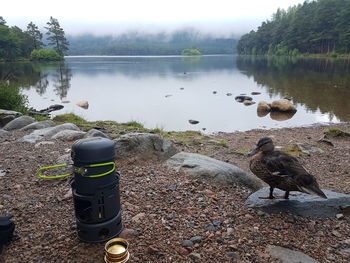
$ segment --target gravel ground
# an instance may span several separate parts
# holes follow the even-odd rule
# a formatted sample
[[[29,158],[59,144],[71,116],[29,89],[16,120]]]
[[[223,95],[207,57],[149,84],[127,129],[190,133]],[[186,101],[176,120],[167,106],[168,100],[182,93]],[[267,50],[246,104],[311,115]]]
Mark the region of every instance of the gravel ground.
[[[123,226],[128,230],[125,235],[130,244],[131,262],[275,262],[265,251],[266,245],[276,245],[303,252],[321,262],[350,262],[350,253],[343,249],[350,248],[350,219],[348,215],[341,219],[324,219],[304,218],[287,214],[270,215],[245,207],[244,202],[251,192],[248,189],[236,186],[217,186],[192,179],[185,175],[166,168],[156,161],[139,161],[131,159],[117,162],[118,169],[121,174],[120,182]],[[36,177],[36,170],[40,167],[56,164],[59,157],[68,153],[73,143],[61,142],[36,148],[31,144],[15,142],[24,132],[13,132],[0,138],[0,169],[7,172],[0,179],[0,214],[12,214],[16,227],[15,239],[5,248],[0,258],[0,262],[10,263],[27,262],[94,263],[103,262],[104,244],[85,244],[77,239],[73,202],[70,192],[69,179],[43,180]],[[208,136],[208,140],[221,140],[226,142],[221,145],[202,142],[194,144],[176,143],[178,149],[204,154],[214,158],[234,164],[247,171],[249,159],[243,153],[253,148],[260,137],[271,136],[277,145],[286,148],[295,143],[305,143],[322,148],[324,152],[298,157],[301,163],[316,176],[321,188],[350,194],[350,138],[329,138],[333,145],[318,141],[326,128],[322,126],[268,130],[254,130],[246,132],[222,133]],[[339,127],[350,131],[350,124],[339,124]]]

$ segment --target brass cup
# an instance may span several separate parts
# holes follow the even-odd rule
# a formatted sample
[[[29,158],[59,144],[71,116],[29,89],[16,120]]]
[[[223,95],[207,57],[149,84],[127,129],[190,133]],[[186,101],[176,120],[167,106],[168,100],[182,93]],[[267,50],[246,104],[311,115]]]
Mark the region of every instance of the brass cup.
[[[105,245],[105,251],[106,253],[104,259],[106,263],[124,263],[128,261],[130,256],[128,251],[129,243],[125,240],[121,238],[116,238],[109,240]]]

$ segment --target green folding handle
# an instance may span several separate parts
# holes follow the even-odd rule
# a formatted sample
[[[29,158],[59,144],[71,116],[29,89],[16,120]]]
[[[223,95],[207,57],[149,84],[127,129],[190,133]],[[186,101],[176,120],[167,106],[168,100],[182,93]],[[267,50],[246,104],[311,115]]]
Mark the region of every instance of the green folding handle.
[[[94,164],[82,167],[84,168],[95,167],[99,167],[103,166],[112,165],[112,169],[104,173],[95,175],[90,175],[86,176],[84,175],[82,176],[93,178],[101,177],[107,175],[111,173],[115,170],[115,163],[113,162],[107,162],[109,163],[104,163]],[[80,169],[82,168],[77,168]]]
[[[59,164],[61,165],[57,165],[45,167],[39,168],[37,174],[38,172],[38,177],[42,179],[57,179],[66,177],[71,175],[70,173],[56,176],[46,176],[42,174],[42,172],[47,170],[61,167],[65,167],[69,165],[70,164]]]
[[[94,178],[101,177],[107,175],[111,173],[115,170],[115,163],[114,162],[110,162],[106,163],[93,164],[86,166],[77,168],[75,172],[82,173],[81,170],[83,168],[95,167],[99,167],[103,166],[112,165],[112,169],[106,172],[101,174],[91,175],[85,176],[87,177]],[[42,179],[57,179],[66,177],[71,175],[70,173],[56,176],[46,176],[42,174],[42,172],[47,170],[61,167],[65,167],[71,164],[59,164],[61,165],[57,165],[39,168],[37,174],[38,172],[38,177]]]

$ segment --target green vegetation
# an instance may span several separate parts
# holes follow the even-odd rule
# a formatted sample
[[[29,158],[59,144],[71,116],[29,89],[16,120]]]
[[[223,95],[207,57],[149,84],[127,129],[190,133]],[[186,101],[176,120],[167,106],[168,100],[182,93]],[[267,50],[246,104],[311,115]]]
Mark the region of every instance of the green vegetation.
[[[59,23],[57,19],[50,17],[50,21],[48,22],[47,23],[48,27],[44,27],[49,31],[46,33],[48,36],[47,40],[49,41],[49,45],[53,46],[54,50],[61,56],[65,54],[68,49],[69,43],[65,37],[65,33],[63,29],[61,28]]]
[[[64,114],[55,116],[53,119],[53,121],[60,123],[64,123],[66,122],[78,124],[84,124],[88,123],[85,119],[72,113],[67,113],[69,114]]]
[[[186,56],[195,56],[202,55],[202,52],[198,49],[195,47],[190,48],[192,49],[184,49],[181,53],[181,55]]]
[[[6,83],[0,82],[0,109],[12,110],[25,113],[27,110],[27,105],[28,101],[26,96],[21,94],[19,88],[13,86]]]
[[[350,132],[342,130],[343,129],[335,128],[330,128],[325,131],[325,135],[328,135],[334,137],[350,137]]]
[[[22,31],[19,27],[15,26],[10,27],[6,25],[6,22],[3,17],[0,17],[0,61],[8,61],[28,59],[31,55],[34,50],[39,50],[43,47],[42,37],[42,33],[39,31],[37,26],[32,22],[29,23],[26,31]],[[47,38],[49,42],[57,52],[60,56],[60,57],[64,55],[68,48],[68,43],[64,36],[64,31],[59,25],[58,20],[51,17],[47,28],[49,37]],[[52,54],[47,57],[52,59]],[[55,56],[53,60],[58,60]]]
[[[30,55],[30,59],[34,61],[58,61],[63,60],[63,56],[61,56],[54,50],[44,49],[36,50],[33,50]]]
[[[263,22],[258,29],[242,36],[238,43],[237,48],[239,54],[260,55],[284,55],[295,56],[301,54],[328,54],[329,56],[336,57],[340,54],[350,54],[350,1],[338,0],[317,0],[315,1],[306,1],[302,4],[290,8],[286,11],[279,8],[270,21]]]

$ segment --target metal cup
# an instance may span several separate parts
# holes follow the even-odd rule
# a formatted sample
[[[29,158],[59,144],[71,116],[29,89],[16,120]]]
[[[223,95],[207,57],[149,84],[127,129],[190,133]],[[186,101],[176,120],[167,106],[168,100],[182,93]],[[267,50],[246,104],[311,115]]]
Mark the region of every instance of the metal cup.
[[[105,255],[104,259],[106,263],[124,263],[128,261],[130,256],[128,251],[129,243],[125,240],[121,238],[116,238],[109,240],[105,245]]]

